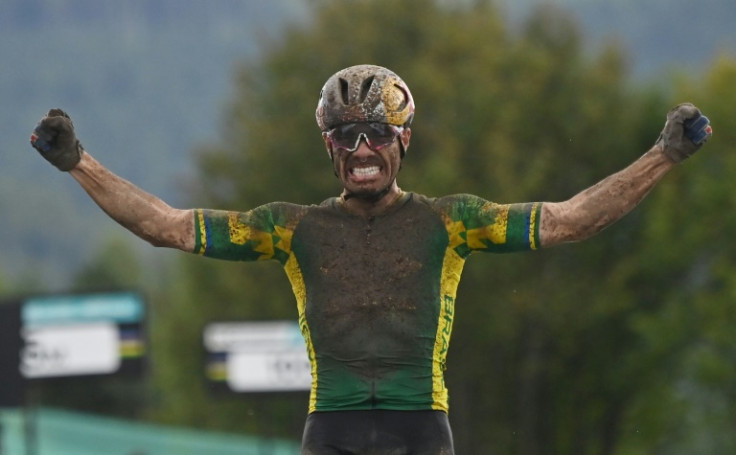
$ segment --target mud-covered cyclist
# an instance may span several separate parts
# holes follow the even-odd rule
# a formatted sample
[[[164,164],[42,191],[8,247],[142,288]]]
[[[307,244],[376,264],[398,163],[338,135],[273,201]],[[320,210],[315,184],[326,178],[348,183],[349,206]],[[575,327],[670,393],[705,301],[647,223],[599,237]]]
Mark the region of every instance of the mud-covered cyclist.
[[[32,133],[31,144],[58,169],[69,172],[109,216],[151,244],[227,260],[276,260],[282,264],[296,297],[299,321],[311,362],[312,386],[302,444],[302,454],[352,454],[434,455],[455,453],[447,413],[449,405],[444,373],[455,309],[455,295],[465,260],[474,252],[506,252],[531,250],[589,238],[628,213],[675,164],[694,154],[711,135],[709,120],[688,102],[672,109],[656,144],[631,165],[565,201],[500,204],[466,193],[433,198],[400,189],[396,179],[410,144],[415,105],[409,88],[399,76],[382,66],[360,65],[341,70],[327,80],[320,95],[316,116],[333,169],[343,186],[343,193],[313,206],[274,202],[243,212],[202,209],[177,210],[109,171],[84,150],[75,135],[71,118],[61,109],[51,109]]]

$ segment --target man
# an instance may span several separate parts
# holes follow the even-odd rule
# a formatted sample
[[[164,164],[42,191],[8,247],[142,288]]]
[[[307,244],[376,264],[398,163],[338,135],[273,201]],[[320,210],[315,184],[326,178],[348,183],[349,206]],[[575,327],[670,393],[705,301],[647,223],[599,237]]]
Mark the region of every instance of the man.
[[[401,190],[396,179],[410,144],[414,102],[406,83],[388,69],[368,64],[345,68],[328,79],[321,92],[316,116],[334,172],[343,185],[342,195],[311,206],[274,202],[243,213],[214,210],[177,210],[110,172],[87,153],[76,138],[71,120],[62,110],[52,109],[35,129],[30,142],[50,162],[72,175],[106,213],[135,234],[155,245],[228,260],[278,260],[284,267],[296,298],[300,325],[311,361],[312,387],[302,445],[302,454],[454,454],[452,436],[447,417],[448,395],[443,376],[454,313],[455,296],[465,259],[475,251],[499,252],[531,250],[589,238],[630,211],[674,165],[690,156],[712,135],[708,119],[691,104],[682,104],[668,112],[665,127],[655,145],[634,163],[566,201],[501,205],[467,194],[432,198]]]

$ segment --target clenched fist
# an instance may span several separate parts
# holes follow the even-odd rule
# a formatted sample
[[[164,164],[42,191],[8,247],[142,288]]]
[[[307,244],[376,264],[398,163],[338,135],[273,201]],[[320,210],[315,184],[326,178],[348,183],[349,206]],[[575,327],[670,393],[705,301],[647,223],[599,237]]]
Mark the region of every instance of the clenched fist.
[[[656,144],[661,146],[665,154],[676,163],[683,161],[695,153],[712,135],[712,129],[708,118],[701,113],[699,109],[690,103],[682,103],[671,109],[667,115],[667,120]]]
[[[60,109],[51,109],[40,121],[33,131],[30,141],[32,146],[48,161],[62,171],[68,171],[74,168],[80,160],[83,147],[75,135],[73,122],[67,113]]]

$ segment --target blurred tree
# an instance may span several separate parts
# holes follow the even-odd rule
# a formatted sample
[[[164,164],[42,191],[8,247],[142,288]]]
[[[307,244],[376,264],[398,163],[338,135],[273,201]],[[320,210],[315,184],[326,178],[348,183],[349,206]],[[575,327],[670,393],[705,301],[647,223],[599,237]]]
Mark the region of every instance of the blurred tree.
[[[274,200],[313,204],[340,192],[313,118],[319,87],[337,69],[367,61],[394,69],[410,85],[418,105],[411,146],[399,180],[402,188],[435,196],[453,192],[472,192],[499,202],[565,199],[632,161],[654,143],[668,105],[660,93],[628,88],[623,54],[614,46],[590,57],[582,47],[582,38],[567,14],[550,7],[538,10],[518,34],[507,30],[492,1],[463,2],[460,6],[429,0],[324,2],[310,25],[290,30],[282,41],[269,43],[261,59],[243,64],[237,74],[236,91],[228,108],[219,143],[201,150],[199,204],[241,211]],[[698,357],[703,345],[691,346],[693,334],[703,327],[664,324],[677,321],[690,323],[686,313],[671,314],[673,302],[681,298],[689,264],[704,254],[698,249],[712,225],[698,225],[702,232],[691,231],[692,213],[724,215],[688,193],[702,193],[716,182],[695,186],[683,179],[707,178],[689,161],[687,173],[676,171],[650,201],[614,227],[587,243],[522,255],[478,255],[469,261],[460,289],[448,377],[451,395],[451,414],[458,453],[587,454],[645,453],[673,435],[673,422],[687,420],[679,408],[660,406],[661,384],[674,388],[670,375],[675,370],[697,384],[728,348],[729,336],[723,334],[714,308],[702,303],[710,334],[709,358]],[[187,257],[181,261],[182,276],[170,298],[161,304],[161,339],[167,362],[161,362],[156,384],[161,393],[156,419],[235,431],[254,431],[299,438],[306,408],[306,396],[246,396],[222,401],[206,394],[202,378],[201,330],[207,321],[223,319],[293,319],[297,315],[289,284],[277,264],[237,264]],[[721,266],[721,287],[730,281],[728,260],[705,255],[703,263]],[[689,345],[683,368],[664,368]],[[708,379],[732,378],[726,367],[712,371]],[[716,81],[728,78],[713,76],[713,103],[717,103]],[[655,437],[633,434],[640,425]]]
[[[736,321],[734,266],[736,262],[736,248],[731,240],[736,224],[736,215],[728,208],[735,203],[731,177],[736,171],[736,157],[729,153],[736,138],[736,118],[731,115],[736,98],[732,87],[736,77],[736,61],[724,57],[717,61],[705,77],[681,76],[675,81],[675,91],[677,100],[691,100],[711,118],[714,124],[714,136],[704,151],[689,160],[685,169],[676,171],[653,196],[650,209],[645,213],[644,234],[637,246],[621,265],[621,276],[641,311],[631,316],[629,324],[640,341],[639,352],[631,360],[641,365],[640,386],[628,417],[628,430],[624,446],[632,449],[623,453],[672,454],[708,453],[713,454],[728,454],[736,452],[736,438],[732,430],[736,408],[736,334],[733,329]],[[646,452],[635,447],[647,447]]]
[[[137,287],[142,281],[144,272],[140,259],[131,247],[130,238],[113,237],[108,240],[91,260],[76,272],[72,282],[72,287],[79,292],[105,291],[112,289],[131,289]]]

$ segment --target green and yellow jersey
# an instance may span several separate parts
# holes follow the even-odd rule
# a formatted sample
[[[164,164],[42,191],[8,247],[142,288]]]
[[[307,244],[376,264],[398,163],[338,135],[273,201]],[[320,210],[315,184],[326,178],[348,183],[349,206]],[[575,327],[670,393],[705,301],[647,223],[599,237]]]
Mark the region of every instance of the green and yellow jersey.
[[[530,250],[538,248],[538,225],[541,203],[500,205],[469,194],[430,198],[414,193],[405,193],[383,214],[368,219],[350,213],[339,198],[328,199],[320,205],[306,206],[279,202],[267,204],[247,212],[196,210],[196,253],[211,257],[232,260],[276,260],[281,263],[290,281],[297,303],[299,322],[311,363],[312,381],[309,411],[362,410],[448,410],[448,393],[443,379],[454,314],[455,297],[465,260],[473,251],[506,252]]]

